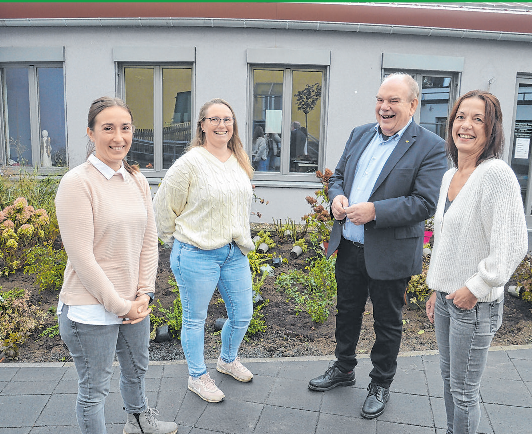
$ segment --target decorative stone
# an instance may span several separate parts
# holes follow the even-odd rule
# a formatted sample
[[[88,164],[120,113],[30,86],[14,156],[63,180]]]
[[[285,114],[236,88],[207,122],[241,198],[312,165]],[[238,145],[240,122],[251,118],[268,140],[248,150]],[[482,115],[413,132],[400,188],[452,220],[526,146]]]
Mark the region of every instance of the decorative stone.
[[[258,291],[253,290],[253,303],[256,304],[263,302],[264,300],[260,293],[256,292]]]
[[[156,329],[156,336],[154,340],[154,341],[159,343],[171,340],[171,335],[170,337],[169,329],[167,324],[161,326]]]
[[[295,259],[299,257],[302,253],[303,252],[301,247],[296,245],[294,245],[290,253],[290,257],[293,259]]]
[[[269,250],[269,246],[265,243],[262,243],[258,246],[257,250],[259,253],[263,253],[264,254]]]
[[[524,288],[521,286],[509,286],[508,289],[508,294],[512,296],[517,298],[521,298],[523,291],[524,293]]]
[[[228,318],[219,318],[215,320],[215,324],[214,325],[215,331],[219,331],[222,330],[223,326],[225,323],[227,319]]]
[[[263,265],[259,268],[263,275],[265,273],[268,275],[274,275],[274,271],[272,267],[270,265],[266,264],[267,265]]]

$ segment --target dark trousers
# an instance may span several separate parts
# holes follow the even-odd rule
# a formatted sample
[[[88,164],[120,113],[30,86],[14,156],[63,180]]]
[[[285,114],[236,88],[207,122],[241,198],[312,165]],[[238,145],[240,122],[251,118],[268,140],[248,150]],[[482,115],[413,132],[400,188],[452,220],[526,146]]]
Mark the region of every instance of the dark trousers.
[[[376,280],[369,277],[366,268],[364,256],[364,248],[342,238],[338,250],[335,272],[337,285],[336,346],[335,354],[342,369],[351,370],[357,365],[356,348],[359,339],[366,302],[369,295],[373,305],[374,328],[376,339],[371,352],[371,359],[373,366],[370,376],[373,382],[389,388],[395,374],[402,333],[402,308],[404,304],[404,296],[409,278],[402,278],[395,280]]]

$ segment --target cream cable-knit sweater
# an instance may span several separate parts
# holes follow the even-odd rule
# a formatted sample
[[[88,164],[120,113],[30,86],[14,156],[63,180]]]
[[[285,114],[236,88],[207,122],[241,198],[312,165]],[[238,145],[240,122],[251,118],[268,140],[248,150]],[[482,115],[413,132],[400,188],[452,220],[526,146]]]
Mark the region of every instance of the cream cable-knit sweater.
[[[124,178],[116,173],[109,181],[88,161],[66,173],[61,180],[55,200],[57,216],[62,239],[68,258],[60,300],[66,305],[85,305],[102,304],[106,310],[120,316],[129,312],[133,300],[142,293],[154,292],[158,261],[158,242],[148,182],[142,174],[138,173],[133,176],[127,173]]]
[[[492,159],[483,162],[475,169],[444,215],[444,209],[450,183],[457,169],[451,169],[444,174],[434,221],[434,245],[426,281],[431,289],[451,294],[465,285],[476,296],[479,302],[489,302],[497,299],[503,294],[504,286],[526,253],[528,246],[528,236],[519,184],[512,169],[500,159]]]
[[[251,238],[249,221],[252,193],[251,181],[233,155],[225,162],[220,161],[203,147],[194,147],[175,162],[168,171],[161,184],[154,199],[155,216],[159,237],[166,243],[172,244],[174,238],[184,243],[190,244],[204,250],[214,250],[234,241],[245,255],[254,248]]]

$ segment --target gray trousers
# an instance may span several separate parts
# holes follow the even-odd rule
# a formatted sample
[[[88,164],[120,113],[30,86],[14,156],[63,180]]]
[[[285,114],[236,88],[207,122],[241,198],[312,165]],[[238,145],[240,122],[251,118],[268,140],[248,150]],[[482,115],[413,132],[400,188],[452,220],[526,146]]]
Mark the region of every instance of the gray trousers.
[[[472,310],[463,310],[455,306],[452,300],[446,300],[446,293],[437,292],[435,311],[435,325],[436,335],[440,356],[440,365],[444,386],[444,399],[447,417],[447,434],[476,434],[480,419],[480,386],[481,378],[487,362],[488,350],[494,335],[502,323],[503,299],[491,302],[477,303]]]
[[[78,393],[76,407],[77,420],[83,434],[106,434],[104,410],[105,399],[109,392],[111,378],[113,371],[112,364],[116,353],[121,368],[120,383],[120,389],[126,413],[140,413],[147,409],[144,378],[148,367],[149,357],[148,349],[150,325],[149,316],[138,324],[94,325],[84,324],[72,321],[67,316],[68,306],[64,305],[59,318],[59,328],[62,339],[66,344],[73,358],[78,376]]]

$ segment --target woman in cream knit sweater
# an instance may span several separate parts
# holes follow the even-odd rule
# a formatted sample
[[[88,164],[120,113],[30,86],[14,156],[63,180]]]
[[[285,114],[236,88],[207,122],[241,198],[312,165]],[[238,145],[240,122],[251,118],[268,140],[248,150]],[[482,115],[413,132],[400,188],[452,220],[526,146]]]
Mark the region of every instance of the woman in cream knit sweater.
[[[480,418],[479,392],[481,377],[486,364],[489,346],[502,321],[504,286],[527,251],[527,232],[519,184],[511,168],[499,158],[503,148],[502,114],[498,99],[490,93],[476,90],[468,92],[457,101],[449,118],[447,151],[454,165],[443,177],[439,200],[434,220],[434,244],[427,279],[428,286],[435,291],[427,302],[426,309],[429,319],[434,322],[440,355],[440,366],[444,383],[444,398],[447,416],[447,434],[476,434]]]
[[[177,160],[168,171],[153,200],[159,237],[166,243],[173,243],[170,264],[178,285],[183,310],[182,319],[181,342],[189,369],[188,388],[208,402],[220,402],[225,396],[209,376],[204,360],[204,328],[208,305],[216,287],[223,297],[228,316],[221,333],[222,341],[221,353],[217,363],[217,370],[242,382],[252,381],[253,374],[239,362],[237,353],[252,316],[252,283],[247,253],[254,248],[250,233],[249,217],[252,194],[251,179],[253,170],[240,140],[234,112],[226,100],[214,99],[204,104],[199,113],[196,134],[187,153]]]

